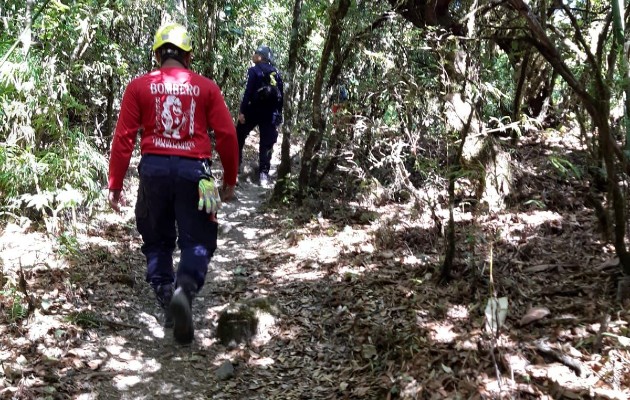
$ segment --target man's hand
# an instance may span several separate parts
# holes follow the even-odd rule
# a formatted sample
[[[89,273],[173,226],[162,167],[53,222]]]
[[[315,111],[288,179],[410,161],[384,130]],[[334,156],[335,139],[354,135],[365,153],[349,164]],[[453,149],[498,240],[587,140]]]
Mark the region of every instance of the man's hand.
[[[214,179],[210,178],[204,178],[199,181],[198,187],[199,191],[199,195],[198,210],[202,210],[205,209],[205,212],[209,214],[215,214],[221,206],[221,199],[217,188]]]
[[[120,212],[120,206],[125,204],[125,200],[123,196],[122,195],[122,190],[111,190],[110,188],[108,198],[109,204],[112,209],[117,212]]]
[[[239,113],[238,118],[238,122],[242,124],[246,123],[245,122],[245,115],[243,113]]]
[[[228,185],[224,184],[221,190],[221,199],[226,202],[235,199],[235,186],[231,185]]]

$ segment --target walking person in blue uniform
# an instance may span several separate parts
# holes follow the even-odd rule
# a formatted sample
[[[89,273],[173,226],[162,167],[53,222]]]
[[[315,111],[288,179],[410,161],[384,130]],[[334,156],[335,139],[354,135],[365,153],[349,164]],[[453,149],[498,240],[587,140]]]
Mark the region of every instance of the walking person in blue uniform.
[[[249,68],[247,82],[239,111],[238,122],[236,128],[239,147],[239,171],[243,160],[243,149],[247,136],[257,125],[260,133],[259,152],[259,176],[261,186],[269,186],[269,174],[273,149],[278,137],[278,126],[282,123],[283,91],[283,82],[280,74],[273,64],[274,60],[272,50],[266,46],[260,46],[255,51],[252,57],[253,66]]]

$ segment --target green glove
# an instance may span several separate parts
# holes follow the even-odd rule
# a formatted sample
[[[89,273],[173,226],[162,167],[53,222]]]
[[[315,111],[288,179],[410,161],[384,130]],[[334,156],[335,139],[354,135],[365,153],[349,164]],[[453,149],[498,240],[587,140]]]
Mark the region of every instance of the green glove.
[[[218,190],[215,183],[214,179],[210,178],[204,178],[199,181],[198,187],[199,191],[199,195],[198,210],[202,210],[205,208],[206,213],[211,214],[216,213],[221,206],[221,201]]]

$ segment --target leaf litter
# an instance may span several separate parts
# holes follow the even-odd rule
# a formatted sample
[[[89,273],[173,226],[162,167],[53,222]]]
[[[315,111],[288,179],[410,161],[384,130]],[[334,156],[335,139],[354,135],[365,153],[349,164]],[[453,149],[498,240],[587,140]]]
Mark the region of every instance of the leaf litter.
[[[620,274],[612,247],[601,243],[590,210],[575,207],[538,213],[533,209],[512,209],[507,212],[475,217],[475,224],[463,222],[458,226],[457,277],[447,285],[437,285],[443,245],[441,235],[410,205],[389,205],[365,212],[380,212],[380,219],[363,218],[331,203],[333,217],[306,218],[259,207],[267,192],[246,182],[239,189],[239,204],[227,204],[223,214],[224,228],[206,285],[195,301],[197,335],[193,346],[175,346],[170,334],[160,327],[161,316],[144,278],[144,265],[130,207],[121,215],[101,215],[78,232],[79,250],[72,255],[61,254],[54,241],[18,224],[6,226],[1,237],[3,290],[0,294],[0,398],[52,398],[335,399],[572,398],[625,399],[630,397],[629,311],[615,302],[615,282]],[[215,338],[217,316],[229,303],[261,297],[274,298],[282,315],[249,343],[223,346]],[[495,296],[509,299],[506,317],[497,331],[486,331],[485,306]],[[18,267],[24,271],[25,291],[6,289],[19,286]],[[26,318],[17,311],[26,307],[29,296],[35,306]],[[531,181],[532,191],[545,182]],[[471,220],[461,212],[460,221]],[[487,266],[493,265],[492,281]]]

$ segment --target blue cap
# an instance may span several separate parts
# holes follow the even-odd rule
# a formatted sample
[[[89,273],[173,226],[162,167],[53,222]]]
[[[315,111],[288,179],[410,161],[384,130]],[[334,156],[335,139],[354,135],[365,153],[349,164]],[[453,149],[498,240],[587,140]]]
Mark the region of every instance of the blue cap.
[[[255,50],[255,54],[259,54],[264,60],[269,62],[273,62],[273,55],[271,49],[267,46],[260,46]]]

